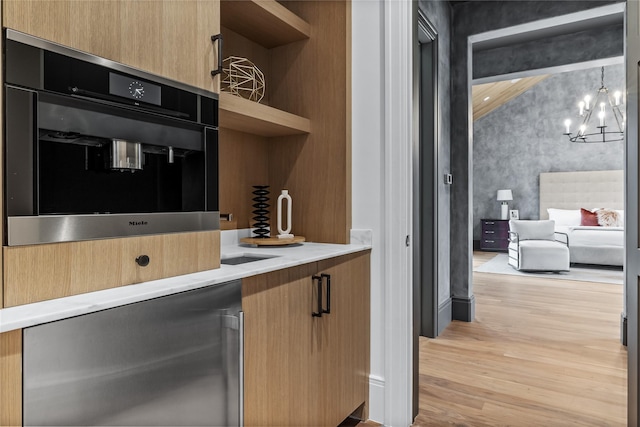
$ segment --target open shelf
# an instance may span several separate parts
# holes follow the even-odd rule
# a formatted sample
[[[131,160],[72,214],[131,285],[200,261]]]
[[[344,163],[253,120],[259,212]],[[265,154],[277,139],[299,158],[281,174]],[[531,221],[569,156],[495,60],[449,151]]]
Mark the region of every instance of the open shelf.
[[[303,134],[309,134],[311,129],[310,120],[269,106],[264,105],[227,93],[220,93],[220,108],[219,115],[220,127],[257,135],[267,137],[283,136]]]
[[[274,0],[249,0],[245,1],[229,0],[222,0],[220,5],[221,25],[228,28],[269,49],[274,47],[309,38],[310,34],[310,25],[278,2]]]

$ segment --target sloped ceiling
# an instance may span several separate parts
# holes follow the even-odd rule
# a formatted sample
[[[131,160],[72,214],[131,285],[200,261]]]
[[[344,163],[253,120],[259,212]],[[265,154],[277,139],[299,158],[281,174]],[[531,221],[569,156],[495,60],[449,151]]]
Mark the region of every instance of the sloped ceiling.
[[[473,117],[475,121],[530,89],[550,75],[543,75],[523,78],[476,85],[472,86],[472,95]]]

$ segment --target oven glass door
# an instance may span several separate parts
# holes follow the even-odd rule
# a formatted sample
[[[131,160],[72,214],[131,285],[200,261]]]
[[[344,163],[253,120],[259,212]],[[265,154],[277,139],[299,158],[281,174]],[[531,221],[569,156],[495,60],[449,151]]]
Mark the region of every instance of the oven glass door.
[[[42,131],[38,146],[38,214],[44,215],[126,213],[179,212],[205,211],[204,169],[205,161],[203,151],[189,151],[163,147],[141,147],[140,169],[112,169],[112,141],[79,137],[76,135]]]

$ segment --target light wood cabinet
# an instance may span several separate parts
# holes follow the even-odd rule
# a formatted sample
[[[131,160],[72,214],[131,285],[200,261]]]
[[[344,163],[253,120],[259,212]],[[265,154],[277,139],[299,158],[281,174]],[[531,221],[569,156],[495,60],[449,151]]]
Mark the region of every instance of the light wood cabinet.
[[[245,424],[255,426],[315,425],[320,426],[336,426],[357,409],[358,415],[367,418],[369,355],[369,253],[359,253],[243,279],[243,310],[245,314]],[[321,317],[313,317],[311,313],[318,310],[318,283],[312,277],[323,273],[331,277],[330,313],[326,313]],[[322,306],[327,309],[327,279],[325,276],[322,297]]]
[[[242,303],[245,321],[244,349],[244,408],[245,426],[336,426],[352,413],[366,420],[368,412],[369,338],[369,286],[370,256],[368,252],[361,252],[247,278],[242,281]],[[21,426],[22,415],[22,329],[0,334],[0,426]],[[325,276],[321,303],[326,310],[330,298],[330,313],[324,313],[322,317],[313,317],[311,313],[318,310],[318,284],[312,278],[320,274],[330,275],[331,279],[331,296],[327,295],[327,279]]]
[[[245,425],[258,426],[316,425],[315,414],[310,409],[310,402],[317,402],[318,392],[319,372],[308,368],[313,365],[319,366],[321,345],[320,322],[315,321],[310,312],[314,294],[311,284],[311,276],[315,273],[316,263],[243,279],[243,310],[245,314],[245,357],[244,361]]]
[[[288,44],[296,41],[309,39],[311,31],[311,25],[276,0],[250,0],[243,2],[231,0],[222,0],[221,11],[223,25],[268,49]]]
[[[22,330],[16,330],[0,334],[0,426],[7,427],[14,427],[22,426]]]
[[[322,425],[336,426],[349,414],[368,400],[370,336],[369,332],[370,316],[370,263],[368,254],[354,254],[318,262],[318,272],[329,275],[331,282],[331,313],[322,317],[326,330],[328,354],[323,360],[323,372],[329,373],[328,380],[325,391],[330,397],[323,411]],[[361,408],[357,415],[366,420],[368,412],[367,406]]]
[[[212,43],[211,36],[220,33],[219,20],[219,0],[173,0],[151,1],[119,0],[100,1],[90,0],[12,0],[3,2],[3,26],[109,59],[146,71],[211,91],[219,92],[219,77],[212,78],[210,71],[217,68],[218,45]]]
[[[351,224],[351,66],[350,0],[324,1],[245,1],[221,0],[221,30],[224,37],[224,56],[238,56],[248,58],[264,73],[266,82],[265,96],[260,105],[222,93],[220,104],[220,127],[249,134],[251,138],[220,134],[220,158],[224,159],[227,154],[250,150],[258,140],[266,146],[267,155],[259,157],[265,167],[249,169],[247,160],[240,159],[227,175],[221,174],[221,180],[236,181],[237,171],[243,170],[244,182],[221,188],[221,211],[233,213],[240,229],[250,225],[251,185],[269,185],[273,201],[282,189],[288,189],[293,199],[293,233],[305,236],[309,241],[339,243],[348,243]],[[275,215],[271,214],[271,228],[275,229]],[[266,179],[262,168],[269,170]]]
[[[27,246],[4,247],[4,306],[8,307],[41,301],[184,274],[217,268],[220,266],[220,231],[215,231],[203,232],[183,233],[63,243]],[[136,258],[143,255],[149,256],[149,264],[143,267],[136,262]]]

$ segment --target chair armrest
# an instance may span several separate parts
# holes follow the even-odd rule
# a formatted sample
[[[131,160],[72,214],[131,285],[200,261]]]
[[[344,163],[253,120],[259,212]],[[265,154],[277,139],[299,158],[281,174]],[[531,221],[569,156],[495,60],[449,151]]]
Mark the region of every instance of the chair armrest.
[[[563,243],[567,246],[569,246],[569,237],[567,233],[559,232],[554,232],[555,236],[556,235],[564,236],[564,240],[559,240],[557,237],[555,240],[561,243]]]
[[[521,264],[519,255],[520,251],[519,242],[519,235],[517,232],[509,230],[508,233],[510,243],[515,243],[516,247],[515,252],[515,256],[512,256],[512,248],[509,243],[508,252],[509,260],[514,259],[517,265],[516,269],[520,269]]]

